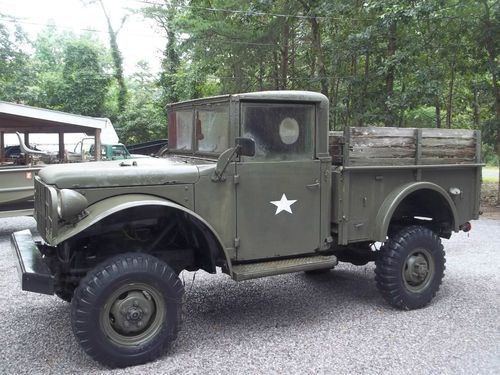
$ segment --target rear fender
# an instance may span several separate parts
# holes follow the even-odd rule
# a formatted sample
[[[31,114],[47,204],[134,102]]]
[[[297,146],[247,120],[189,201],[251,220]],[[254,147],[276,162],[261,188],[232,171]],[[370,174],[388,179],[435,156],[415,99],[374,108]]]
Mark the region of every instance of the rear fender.
[[[375,221],[376,225],[374,230],[373,237],[376,241],[384,242],[388,233],[389,225],[394,213],[398,207],[404,200],[409,195],[419,190],[432,190],[438,193],[446,202],[450,210],[453,220],[452,226],[454,231],[458,231],[458,214],[454,203],[451,198],[443,188],[433,183],[427,182],[411,182],[413,183],[406,184],[394,190],[386,197],[379,210]]]

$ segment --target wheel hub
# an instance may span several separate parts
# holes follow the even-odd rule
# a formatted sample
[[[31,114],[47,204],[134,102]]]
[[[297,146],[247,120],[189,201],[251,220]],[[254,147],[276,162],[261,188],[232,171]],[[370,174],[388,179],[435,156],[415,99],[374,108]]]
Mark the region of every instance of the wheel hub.
[[[411,252],[407,257],[402,272],[403,280],[407,289],[412,292],[421,292],[427,288],[432,279],[434,271],[434,264],[431,256],[427,250],[422,248],[418,248]]]
[[[118,332],[126,334],[132,334],[137,333],[144,329],[149,323],[154,312],[154,303],[150,295],[145,291],[133,291],[128,293],[121,299],[117,299],[113,304],[110,310],[112,317],[111,323],[114,329]]]
[[[405,272],[406,277],[408,282],[412,283],[417,285],[424,281],[428,273],[429,269],[428,263],[424,256],[420,255],[414,255],[409,258],[407,262],[407,268]]]

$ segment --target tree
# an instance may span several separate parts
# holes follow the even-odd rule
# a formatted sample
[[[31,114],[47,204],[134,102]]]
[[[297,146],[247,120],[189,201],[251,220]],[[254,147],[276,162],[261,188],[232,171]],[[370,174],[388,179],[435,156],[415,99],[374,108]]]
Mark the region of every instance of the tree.
[[[500,5],[487,0],[481,0],[482,8],[480,31],[480,42],[486,53],[488,64],[488,70],[491,75],[491,84],[494,98],[495,124],[497,156],[500,162],[500,75],[500,64],[498,60],[500,53],[500,47],[498,43],[498,37],[500,34]],[[500,172],[497,199],[497,204],[500,205]]]
[[[0,23],[0,100],[16,102],[24,102],[30,93],[25,89],[29,84],[32,74],[28,55],[23,49],[29,44],[26,35],[18,23],[12,20],[15,23]]]
[[[161,106],[162,98],[162,94],[161,90],[156,83],[157,77],[150,72],[150,67],[146,62],[142,61],[137,64],[137,72],[132,75],[128,81],[129,91],[129,104],[124,112],[119,114],[117,131],[123,143],[138,143],[154,139],[165,138],[167,134],[165,112]]]
[[[85,115],[99,117],[102,113],[110,79],[105,73],[99,57],[100,53],[98,48],[87,40],[73,40],[66,45],[64,51],[64,66],[62,71],[61,104],[61,109],[68,112]]]
[[[103,0],[81,0],[84,5],[98,3],[106,20],[111,53],[114,71],[113,76],[118,85],[117,100],[117,109],[120,113],[125,110],[127,104],[128,92],[124,76],[123,61],[123,57],[118,45],[117,38],[119,33],[122,29],[127,19],[128,15],[126,15],[121,19],[119,27],[115,29],[112,24],[111,17],[106,8]]]

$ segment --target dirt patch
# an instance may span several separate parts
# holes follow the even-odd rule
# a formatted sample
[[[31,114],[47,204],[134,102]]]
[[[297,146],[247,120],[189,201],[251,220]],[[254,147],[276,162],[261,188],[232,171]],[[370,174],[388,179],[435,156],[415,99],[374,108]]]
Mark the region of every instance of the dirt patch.
[[[497,200],[498,184],[497,182],[483,182],[481,193],[481,210],[483,213],[483,217],[491,218],[500,220],[500,207]]]

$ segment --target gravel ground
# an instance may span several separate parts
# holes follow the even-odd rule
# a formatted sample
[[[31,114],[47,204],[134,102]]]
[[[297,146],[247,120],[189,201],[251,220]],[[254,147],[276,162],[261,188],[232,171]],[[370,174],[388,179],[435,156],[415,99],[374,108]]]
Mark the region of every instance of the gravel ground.
[[[24,292],[20,290],[13,256],[10,251],[9,233],[29,227],[34,230],[34,220],[30,218],[0,219],[0,253],[4,259],[0,266],[0,374],[44,373],[94,373],[136,374],[149,373],[260,373],[415,374],[500,374],[500,273],[500,221],[484,219],[474,223],[471,234],[460,233],[444,243],[448,255],[446,277],[440,291],[429,307],[417,311],[401,312],[388,307],[377,292],[373,280],[373,265],[362,267],[342,265],[330,273],[316,276],[293,274],[237,283],[222,274],[214,275],[198,272],[191,290],[192,273],[185,273],[187,297],[185,324],[176,343],[165,356],[153,363],[120,370],[107,370],[87,357],[73,338],[69,322],[70,309],[68,304],[53,297]]]

